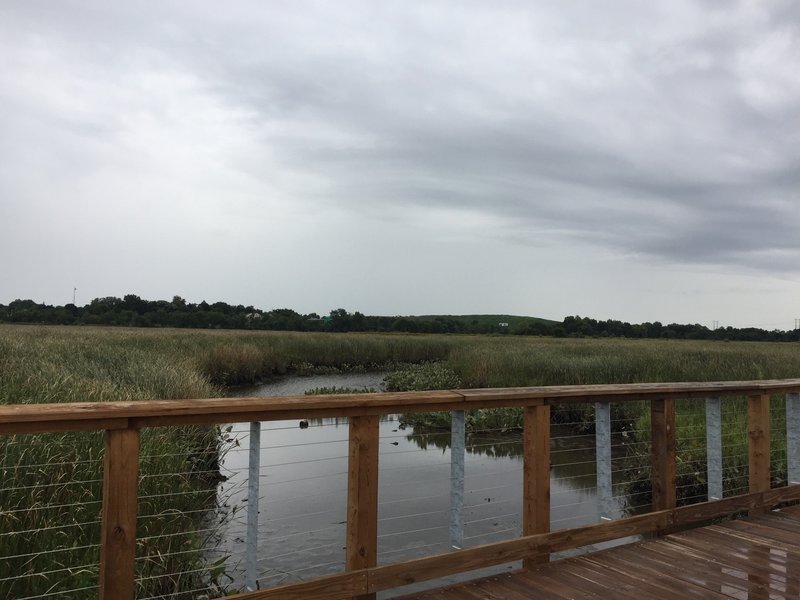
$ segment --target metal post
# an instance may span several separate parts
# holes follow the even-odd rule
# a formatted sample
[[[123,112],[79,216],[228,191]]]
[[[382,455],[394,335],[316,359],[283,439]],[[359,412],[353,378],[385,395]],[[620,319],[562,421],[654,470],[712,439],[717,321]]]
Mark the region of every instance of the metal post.
[[[465,435],[465,411],[453,411],[451,417],[451,477],[450,500],[450,523],[449,528],[450,544],[453,548],[460,549],[463,545],[463,515],[464,493]]]
[[[612,483],[611,436],[611,425],[610,402],[599,402],[595,404],[596,454],[596,471],[598,506],[600,520],[608,520],[612,519],[613,496]]]
[[[789,484],[800,484],[800,393],[788,393],[786,396],[786,415],[787,437],[787,475]]]
[[[246,561],[246,572],[245,583],[248,590],[253,591],[257,590],[258,521],[259,517],[259,492],[261,436],[261,422],[250,422],[249,449],[248,491],[247,512]]]
[[[721,402],[719,398],[707,398],[705,402],[706,414],[707,468],[708,500],[717,500],[723,498],[722,448],[721,415]]]

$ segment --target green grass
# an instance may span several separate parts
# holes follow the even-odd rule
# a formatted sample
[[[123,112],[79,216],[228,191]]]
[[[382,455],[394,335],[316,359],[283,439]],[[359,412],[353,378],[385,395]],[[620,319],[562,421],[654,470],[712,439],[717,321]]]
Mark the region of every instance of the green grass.
[[[3,472],[0,496],[0,555],[5,556],[6,573],[31,576],[0,583],[0,597],[18,597],[61,591],[97,585],[97,571],[103,447],[103,432],[0,436],[0,468]],[[191,359],[156,351],[153,342],[123,331],[114,333],[111,340],[105,331],[14,327],[0,328],[0,404],[208,397],[222,392],[196,369]],[[219,457],[219,436],[215,427],[167,429],[152,429],[141,432],[142,471],[139,537],[197,531],[198,519],[192,516],[199,507],[212,508],[216,485],[213,473],[195,476],[195,470],[213,471]],[[149,594],[167,589],[182,590],[210,584],[200,545],[188,535],[140,541],[137,575],[150,578],[143,590]],[[154,576],[200,568],[198,573],[177,578]],[[163,473],[179,473],[176,477],[158,477]],[[28,530],[23,536],[8,534]]]
[[[449,346],[444,340],[421,336],[371,336],[327,334],[200,332],[80,327],[0,326],[0,404],[222,397],[225,384],[252,382],[294,370],[325,368],[335,370],[362,369],[393,362],[443,359]],[[96,586],[97,573],[103,444],[102,432],[0,436],[0,558],[5,572],[25,577],[0,582],[0,597],[19,597]],[[204,589],[215,595],[224,579],[203,553],[214,533],[208,522],[215,516],[220,434],[217,427],[151,428],[142,431],[137,576],[143,578],[139,594],[171,596],[182,591]]]
[[[681,341],[671,340],[575,339],[525,338],[520,339],[490,338],[455,347],[445,364],[460,377],[466,387],[505,387],[580,384],[776,379],[800,377],[800,345],[791,343]],[[612,417],[618,427],[641,430],[645,423],[634,423],[641,419],[641,409],[634,404],[616,403],[612,405]],[[591,405],[565,405],[555,412],[562,422],[585,423],[584,430],[591,431],[594,411]],[[702,410],[702,403],[692,403],[697,406]]]
[[[402,377],[394,377],[394,389],[443,389],[449,386],[448,376],[457,379],[465,388],[614,383],[744,380],[792,378],[800,377],[800,345],[789,343],[682,341],[667,340],[573,339],[474,337],[469,343],[456,344],[446,361],[428,373],[421,367],[413,367]],[[705,410],[703,401],[678,402],[676,424],[678,497],[684,502],[696,500],[706,492]],[[639,502],[649,501],[649,411],[644,403],[612,403],[612,417],[615,430],[628,432],[629,455],[625,468],[630,476],[630,491],[640,495]],[[723,465],[726,494],[747,492],[747,468],[746,399],[728,399],[723,402]],[[517,409],[469,411],[466,425],[470,432],[520,429],[522,425],[522,413]],[[773,479],[777,484],[786,478],[785,419],[783,397],[775,396],[772,401],[772,429]],[[553,420],[587,432],[593,430],[594,410],[592,404],[571,404],[554,407]],[[450,428],[450,413],[414,413],[403,416],[403,421],[421,430],[441,430]]]
[[[364,393],[374,393],[379,390],[369,387],[351,387],[343,386],[339,387],[335,386],[324,386],[309,389],[304,392],[304,395],[344,395]]]
[[[354,334],[321,334],[0,325],[0,404],[217,397],[225,394],[225,386],[253,382],[289,372],[369,370],[404,363],[440,363],[436,366],[416,367],[394,378],[398,389],[672,381],[702,381],[800,377],[800,347],[794,344],[699,342],[636,340],[553,339],[509,336]],[[101,432],[0,436],[0,557],[6,573],[33,577],[0,581],[0,597],[17,597],[63,591],[96,585],[103,441]],[[214,427],[148,429],[142,432],[142,447],[137,575],[143,577],[140,594],[176,598],[181,591],[205,589],[211,595],[219,594],[224,581],[219,565],[210,564],[202,549],[213,541],[219,447],[224,433]],[[694,472],[701,452],[699,428],[705,426],[696,404],[686,415],[679,411],[678,443],[681,472]],[[519,411],[485,411],[477,428],[513,428],[519,419]],[[734,476],[742,469],[739,450],[746,441],[733,439],[728,472]],[[741,430],[741,411],[732,410],[728,425],[735,439]],[[646,414],[634,414],[635,430],[647,431]],[[592,421],[587,408],[564,419]],[[782,428],[782,418],[776,406],[775,430]],[[76,592],[73,597],[92,596],[94,592]],[[780,460],[780,440],[776,438],[776,455]]]
[[[473,343],[456,344],[445,364],[459,375],[467,387],[491,387],[607,383],[742,380],[800,377],[800,345],[792,343],[601,339],[574,339],[485,337],[476,339]]]
[[[701,400],[678,400],[676,404],[676,482],[678,503],[683,504],[705,500],[707,492],[705,403]],[[749,492],[748,471],[748,448],[747,399],[743,397],[722,397],[723,492],[725,496],[743,494]],[[649,468],[650,414],[645,403],[641,403],[638,417],[634,426],[639,450],[628,454],[626,467],[638,473],[629,480],[629,488],[632,493],[641,494],[640,501],[648,501],[651,489]],[[773,395],[770,399],[771,478],[773,487],[787,484],[786,431],[785,396]]]

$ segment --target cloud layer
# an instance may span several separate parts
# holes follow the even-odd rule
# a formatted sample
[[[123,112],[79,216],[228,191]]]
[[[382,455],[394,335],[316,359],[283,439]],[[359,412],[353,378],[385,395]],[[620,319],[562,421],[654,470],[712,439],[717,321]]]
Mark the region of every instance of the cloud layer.
[[[0,300],[37,293],[52,302],[77,279],[88,293],[184,294],[252,302],[266,308],[283,303],[325,311],[340,301],[374,312],[514,310],[536,314],[535,295],[554,317],[581,310],[603,318],[611,307],[634,312],[601,283],[627,268],[642,317],[665,319],[642,285],[655,271],[666,289],[715,276],[714,299],[736,297],[723,291],[755,280],[791,295],[800,267],[800,77],[800,6],[791,2],[618,2],[400,3],[277,3],[147,2],[124,6],[86,0],[59,3],[11,1],[0,6],[0,250],[17,258],[6,270]],[[565,281],[594,273],[607,273],[595,284],[598,304],[570,302],[568,296],[507,282],[514,273],[571,288]],[[492,281],[494,292],[477,293],[473,303],[448,302],[449,292],[474,290],[476,281]],[[686,303],[674,318],[708,319],[705,306]],[[787,300],[766,310],[791,324],[792,308]],[[740,322],[756,319],[751,302],[735,304]],[[431,300],[424,306],[408,288],[428,288]],[[448,285],[426,268],[447,271]]]

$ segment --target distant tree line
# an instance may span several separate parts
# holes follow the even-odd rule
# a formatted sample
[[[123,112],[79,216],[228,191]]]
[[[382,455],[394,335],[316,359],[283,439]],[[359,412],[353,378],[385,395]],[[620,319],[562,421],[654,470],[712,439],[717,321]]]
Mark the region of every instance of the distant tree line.
[[[149,327],[200,328],[338,332],[381,331],[452,333],[473,331],[455,317],[438,317],[428,320],[411,317],[366,316],[358,311],[351,313],[341,308],[333,310],[327,315],[321,316],[315,313],[302,314],[287,308],[264,311],[251,306],[233,305],[223,302],[190,303],[176,295],[171,301],[161,300],[149,301],[131,293],[122,298],[114,297],[96,298],[83,307],[70,303],[63,306],[41,304],[31,300],[15,300],[7,305],[0,304],[0,322],[23,323],[102,325]],[[484,332],[484,328],[474,328],[474,332]]]
[[[743,341],[800,341],[800,330],[783,331],[778,329],[768,330],[752,327],[743,328],[723,327],[712,329],[700,324],[681,324],[673,323],[665,325],[657,321],[636,324],[615,320],[600,321],[580,316],[568,316],[561,323],[551,328],[550,334],[559,337],[611,337],[685,339]]]
[[[315,313],[303,314],[287,308],[264,311],[251,306],[231,305],[224,302],[189,303],[177,295],[171,300],[145,300],[131,293],[122,298],[112,297],[96,298],[82,308],[71,303],[64,306],[49,305],[29,300],[15,300],[7,305],[0,304],[0,322],[81,325],[109,325],[143,327],[158,327],[338,332],[480,333],[563,337],[614,337],[754,341],[800,341],[800,330],[787,331],[729,327],[714,329],[698,324],[663,324],[659,322],[635,324],[616,320],[600,320],[577,316],[568,316],[561,323],[531,317],[517,318],[512,322],[501,322],[487,314],[479,318],[447,315],[426,317],[404,316],[370,316],[338,308],[323,317]]]

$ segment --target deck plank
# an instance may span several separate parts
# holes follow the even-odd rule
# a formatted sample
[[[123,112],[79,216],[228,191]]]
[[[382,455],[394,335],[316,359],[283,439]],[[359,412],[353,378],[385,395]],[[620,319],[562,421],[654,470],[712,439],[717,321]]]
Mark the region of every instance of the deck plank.
[[[723,530],[728,531],[730,535],[750,541],[752,543],[763,544],[792,553],[800,553],[800,535],[769,527],[768,528],[761,525],[742,521],[733,521],[713,526],[713,530]]]
[[[718,599],[727,598],[719,591],[726,582],[715,576],[714,570],[709,568],[709,562],[695,562],[689,563],[685,561],[675,564],[677,558],[674,554],[671,561],[666,559],[665,555],[654,550],[660,545],[656,543],[651,546],[641,545],[634,549],[620,549],[619,554],[647,569],[653,577],[663,576],[672,580],[674,584],[673,589],[677,589],[687,597],[704,598],[712,597]]]
[[[585,557],[569,559],[572,564],[564,564],[560,568],[549,574],[553,578],[563,579],[563,573],[572,574],[589,582],[593,590],[597,588],[597,592],[592,591],[592,594],[597,594],[604,598],[614,598],[640,600],[644,597],[655,598],[674,597],[656,582],[644,580],[638,573],[616,571],[598,563],[588,561]],[[589,599],[591,595],[581,591],[584,585],[578,584],[570,598],[576,598]]]
[[[744,571],[733,569],[723,561],[716,560],[714,556],[697,552],[688,548],[672,544],[667,541],[662,541],[646,548],[648,552],[661,557],[665,564],[673,568],[684,571],[678,578],[691,578],[696,585],[700,585],[713,591],[721,593],[727,597],[738,598],[746,600],[749,593],[753,591],[754,584],[748,580],[747,575]]]
[[[648,586],[642,586],[640,582],[626,577],[617,577],[603,569],[584,561],[582,562],[575,561],[562,564],[558,572],[552,577],[562,577],[562,573],[573,574],[577,580],[576,590],[582,590],[586,588],[581,579],[591,585],[591,590],[597,588],[601,589],[604,598],[614,597],[623,600],[640,600],[646,592],[651,596],[658,590]],[[582,594],[576,597],[587,598],[590,596]]]
[[[550,587],[559,586],[571,591],[571,595],[566,595],[571,598],[578,590],[586,599],[598,600],[602,600],[608,597],[608,592],[607,588],[587,578],[583,578],[567,571],[562,564],[556,577],[546,571],[535,574],[535,577],[530,577],[531,580],[536,580],[541,581],[543,585]],[[527,574],[523,571],[518,578],[520,581],[520,585],[526,585],[528,579],[524,576]]]
[[[661,572],[649,568],[640,560],[631,560],[617,552],[598,552],[591,556],[587,556],[586,560],[616,572],[620,576],[634,577],[641,583],[647,583],[659,590],[653,597],[668,599],[681,600],[688,598],[704,598],[702,591],[687,583],[677,581]]]
[[[793,518],[776,513],[773,515],[757,515],[747,520],[750,523],[757,524],[763,526],[782,530],[792,532],[796,535],[800,533],[800,518]]]
[[[716,555],[725,560],[726,564],[750,574],[756,579],[771,579],[780,580],[785,579],[787,573],[800,573],[800,555],[793,553],[788,553],[782,557],[771,552],[771,546],[766,544],[753,542],[747,543],[744,539],[723,535],[715,531],[698,530],[676,537],[672,540],[679,544],[691,547],[705,552],[712,556]]]
[[[502,574],[491,579],[476,583],[476,587],[483,592],[494,595],[484,597],[495,597],[501,600],[528,600],[530,593],[530,589],[525,596],[526,586],[520,586],[513,583],[516,580],[508,574]]]
[[[665,599],[695,598],[706,600],[736,599],[743,600],[782,598],[800,599],[800,505],[769,513],[673,534],[654,540],[638,542],[538,566],[534,569],[511,572],[407,596],[400,600],[482,600],[535,598],[545,600],[597,600],[604,598],[631,600],[642,598]]]
[[[790,506],[781,508],[777,513],[782,516],[786,516],[798,519],[800,519],[800,505]],[[776,514],[775,512],[770,514]]]

